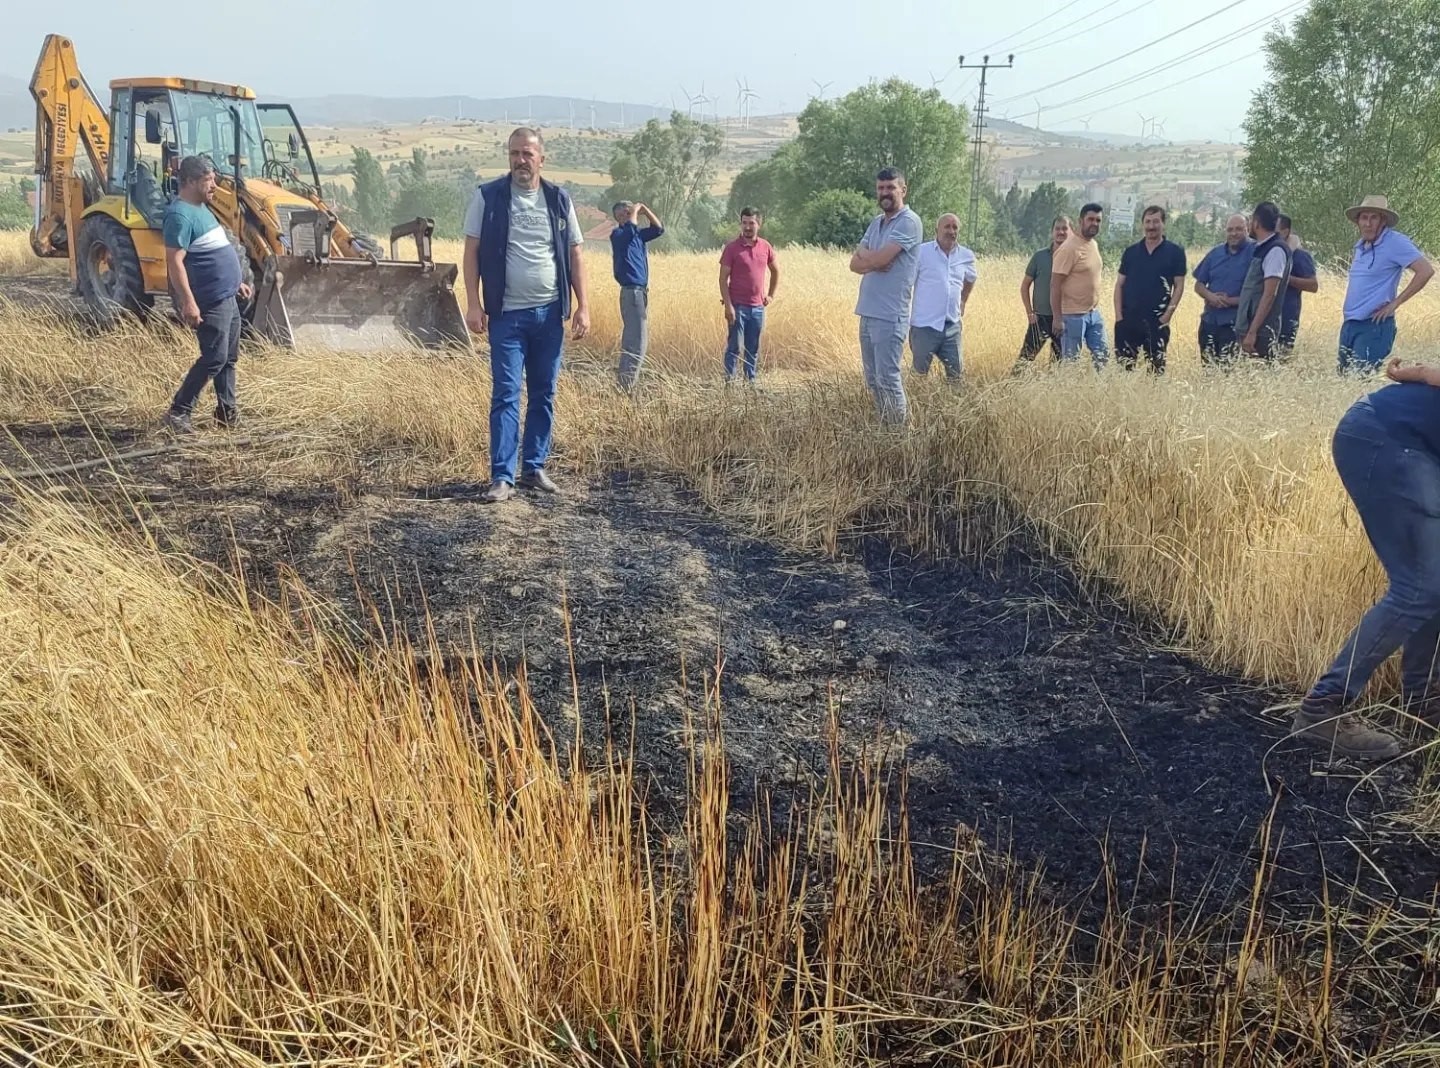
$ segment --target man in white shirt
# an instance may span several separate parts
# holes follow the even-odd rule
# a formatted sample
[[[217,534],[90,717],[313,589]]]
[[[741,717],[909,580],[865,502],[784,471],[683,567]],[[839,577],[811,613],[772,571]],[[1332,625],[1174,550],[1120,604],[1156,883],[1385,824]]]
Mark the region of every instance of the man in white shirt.
[[[977,278],[976,261],[972,250],[958,244],[959,219],[954,213],[945,213],[937,220],[936,239],[919,246],[909,336],[914,371],[921,376],[927,374],[933,359],[938,357],[948,380],[959,380],[962,368],[961,325],[964,309]]]

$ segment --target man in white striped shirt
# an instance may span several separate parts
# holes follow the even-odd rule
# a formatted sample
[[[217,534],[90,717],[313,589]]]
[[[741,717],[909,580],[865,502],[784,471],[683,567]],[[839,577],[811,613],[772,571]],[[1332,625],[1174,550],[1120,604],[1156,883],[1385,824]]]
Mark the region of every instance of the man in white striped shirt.
[[[962,371],[961,323],[965,306],[977,279],[976,260],[972,250],[958,244],[959,219],[954,213],[945,213],[937,220],[936,240],[924,243],[918,249],[917,269],[911,313],[909,338],[914,370],[919,376],[927,374],[934,359],[938,358],[948,380],[959,380]]]

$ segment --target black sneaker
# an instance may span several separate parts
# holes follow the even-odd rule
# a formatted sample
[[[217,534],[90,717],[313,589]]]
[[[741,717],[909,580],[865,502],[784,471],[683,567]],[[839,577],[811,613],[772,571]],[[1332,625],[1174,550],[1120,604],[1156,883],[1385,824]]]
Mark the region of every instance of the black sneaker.
[[[497,503],[505,501],[514,496],[515,490],[511,484],[503,480],[495,480],[481,496],[481,500],[486,503]]]
[[[165,414],[162,420],[162,429],[175,434],[193,434],[194,430],[189,414],[170,411]]]
[[[522,488],[531,489],[537,489],[550,494],[557,494],[559,490],[558,486],[550,479],[543,469],[538,469],[523,473],[519,480],[519,484]]]
[[[239,422],[239,412],[237,408],[218,405],[214,411],[214,420],[219,427],[234,428]]]

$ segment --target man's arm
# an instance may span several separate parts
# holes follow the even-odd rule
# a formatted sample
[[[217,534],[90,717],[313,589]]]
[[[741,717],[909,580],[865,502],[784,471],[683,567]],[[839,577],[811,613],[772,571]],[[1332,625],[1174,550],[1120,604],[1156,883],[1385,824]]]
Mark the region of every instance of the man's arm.
[[[893,262],[904,250],[901,245],[895,242],[887,242],[883,247],[874,250],[858,247],[851,260],[850,268],[853,272],[861,274],[887,270]]]
[[[590,326],[590,317],[588,307],[588,289],[584,259],[580,243],[573,243],[569,248],[571,286],[575,300],[575,305],[572,315],[572,337],[577,340],[586,336]]]
[[[1160,318],[1161,325],[1168,325],[1173,317],[1183,296],[1185,275],[1172,276],[1172,284],[1170,288],[1169,301],[1167,306]]]
[[[1061,301],[1061,295],[1063,284],[1068,277],[1068,273],[1059,273],[1052,270],[1050,290],[1051,294],[1052,320],[1052,334],[1058,337],[1064,333],[1064,324],[1063,307]]]
[[[1253,351],[1257,348],[1259,330],[1266,320],[1270,310],[1277,298],[1279,287],[1279,277],[1265,277],[1261,297],[1247,334],[1243,341],[1243,347],[1248,351]]]
[[[722,305],[727,323],[734,321],[735,313],[729,290],[729,283],[731,272],[730,262],[722,257],[719,272],[719,285]]]
[[[1404,290],[1393,300],[1377,311],[1372,318],[1377,322],[1393,316],[1400,306],[1409,300],[1426,286],[1435,273],[1433,265],[1422,255],[1407,266],[1412,272],[1411,280]]]
[[[662,235],[664,231],[664,225],[656,214],[646,204],[639,204],[636,209],[637,214],[643,213],[649,220],[651,224],[642,235],[642,240],[652,240]]]
[[[480,238],[467,236],[464,241],[462,270],[467,302],[466,318],[467,326],[475,333],[484,333],[488,324],[488,317],[481,297],[479,280],[478,255]]]
[[[1020,286],[1020,297],[1028,319],[1032,323],[1036,320],[1037,314],[1034,310],[1031,298],[1031,293],[1035,279],[1028,274],[1023,274]]]
[[[1123,291],[1126,279],[1125,274],[1117,272],[1113,298],[1114,306],[1114,321],[1117,323],[1123,321]]]
[[[1403,365],[1400,356],[1391,356],[1386,364],[1385,370],[1388,377],[1395,381],[1418,383],[1440,388],[1440,368],[1417,364]]]
[[[1292,274],[1288,281],[1288,288],[1303,292],[1318,292],[1318,277],[1313,276],[1306,278],[1297,277]]]
[[[967,303],[976,282],[967,278],[962,284],[961,299],[960,303],[962,318]]]
[[[769,304],[774,299],[778,285],[780,275],[780,271],[777,258],[772,255],[768,263],[768,267],[770,274],[767,295],[765,299],[765,304]]]
[[[166,245],[165,254],[168,280],[176,310],[182,322],[189,326],[198,326],[201,321],[201,314],[188,282],[188,277],[184,268],[186,250]]]

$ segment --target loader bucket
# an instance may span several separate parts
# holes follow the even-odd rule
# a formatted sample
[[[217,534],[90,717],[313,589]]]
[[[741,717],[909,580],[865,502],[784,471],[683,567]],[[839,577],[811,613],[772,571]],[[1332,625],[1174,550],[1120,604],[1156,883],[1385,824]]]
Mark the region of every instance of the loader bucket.
[[[425,264],[407,261],[274,256],[267,261],[257,295],[253,326],[259,334],[283,346],[309,345],[338,350],[366,351],[415,345],[431,348],[459,346],[469,350],[469,335],[453,288],[458,268],[453,264]]]
[[[367,250],[351,248],[360,255],[332,257],[335,216],[327,211],[306,209],[288,212],[288,235],[282,239],[289,254],[268,256],[256,297],[253,326],[258,333],[285,347],[308,344],[331,349],[364,351],[418,344],[428,348],[456,347],[470,352],[469,334],[453,289],[458,266],[434,263],[432,252],[433,219],[418,217],[391,229],[389,260]],[[397,243],[407,238],[414,239],[417,259],[412,262],[397,259]]]

